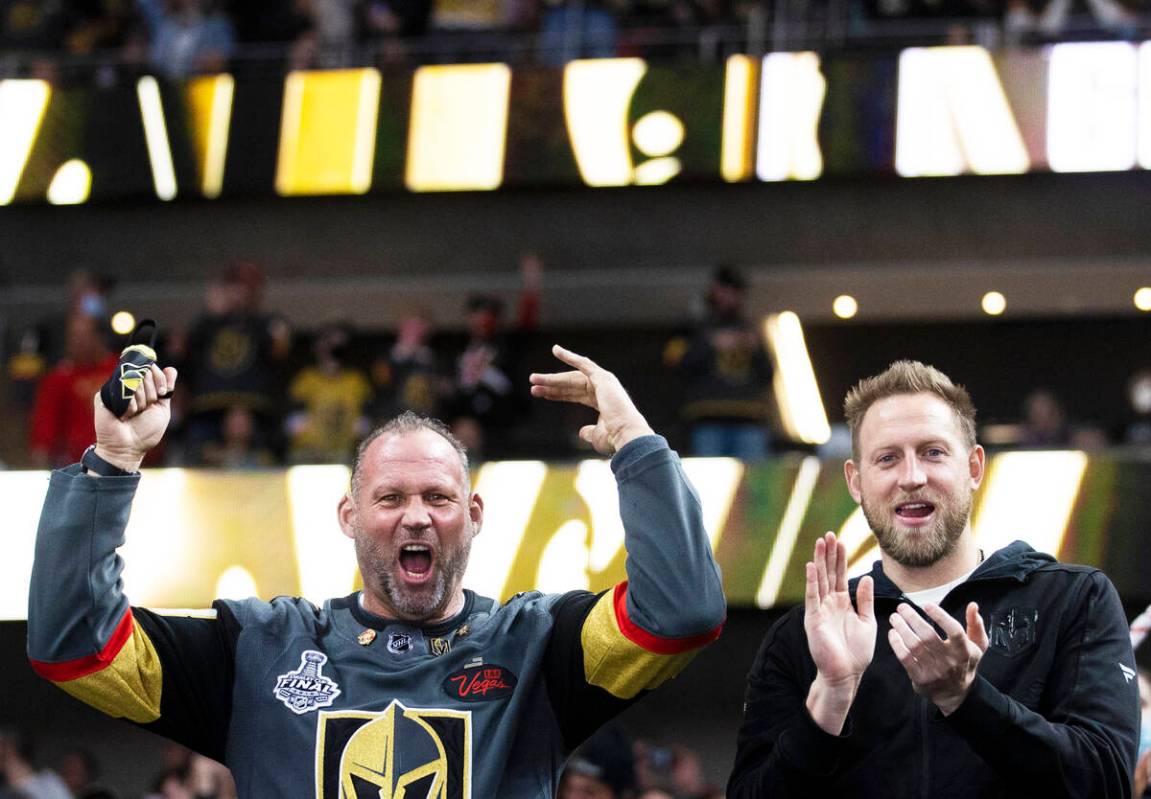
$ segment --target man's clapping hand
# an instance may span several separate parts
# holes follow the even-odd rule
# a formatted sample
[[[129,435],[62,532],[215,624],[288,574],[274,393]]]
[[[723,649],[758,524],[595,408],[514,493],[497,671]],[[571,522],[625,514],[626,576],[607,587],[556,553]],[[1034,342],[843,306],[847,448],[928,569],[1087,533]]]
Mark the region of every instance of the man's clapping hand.
[[[808,695],[806,706],[814,721],[824,730],[834,735],[840,733],[864,672],[870,663],[874,653],[877,626],[874,614],[873,581],[869,575],[861,579],[857,589],[857,610],[851,602],[846,575],[846,549],[830,531],[816,542],[813,561],[806,563],[805,628],[809,649],[818,671]]]

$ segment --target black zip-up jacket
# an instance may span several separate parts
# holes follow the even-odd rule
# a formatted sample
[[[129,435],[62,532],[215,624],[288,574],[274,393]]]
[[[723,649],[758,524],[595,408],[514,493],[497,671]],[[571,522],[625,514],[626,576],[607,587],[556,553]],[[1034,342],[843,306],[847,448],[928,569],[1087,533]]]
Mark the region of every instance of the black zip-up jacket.
[[[768,631],[750,674],[734,769],[728,785],[728,798],[767,797],[1000,797],[1130,797],[1140,723],[1135,666],[1124,612],[1114,587],[1099,569],[1062,564],[1018,541],[993,554],[942,600],[941,607],[963,624],[967,602],[977,601],[991,643],[979,664],[975,681],[964,703],[948,718],[928,699],[915,694],[907,674],[888,643],[889,617],[906,598],[876,563],[873,572],[878,629],[874,659],[865,672],[841,736],[830,735],[817,726],[806,711],[805,700],[817,672],[805,639],[803,605],[791,610]],[[849,583],[853,601],[858,580]]]

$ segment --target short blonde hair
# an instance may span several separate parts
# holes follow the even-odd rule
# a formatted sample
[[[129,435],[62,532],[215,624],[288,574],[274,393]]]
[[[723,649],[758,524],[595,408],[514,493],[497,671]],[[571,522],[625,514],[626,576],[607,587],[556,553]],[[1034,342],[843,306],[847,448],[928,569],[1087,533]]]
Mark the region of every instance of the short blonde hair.
[[[871,406],[878,401],[892,396],[927,393],[937,396],[950,406],[955,414],[964,441],[969,449],[976,445],[976,410],[969,394],[963,386],[953,383],[949,377],[937,369],[918,361],[903,360],[892,363],[883,373],[860,380],[848,393],[844,402],[844,414],[852,439],[852,460],[859,460],[859,431],[864,417]]]

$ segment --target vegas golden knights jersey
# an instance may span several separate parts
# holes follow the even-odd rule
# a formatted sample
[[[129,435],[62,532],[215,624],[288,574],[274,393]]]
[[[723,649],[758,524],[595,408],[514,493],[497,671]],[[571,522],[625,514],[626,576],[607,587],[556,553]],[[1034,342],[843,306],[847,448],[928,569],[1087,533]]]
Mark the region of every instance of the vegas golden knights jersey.
[[[37,672],[95,708],[161,733],[230,766],[242,797],[315,797],[319,799],[506,799],[553,796],[566,754],[607,719],[681,670],[699,648],[718,636],[724,612],[722,589],[695,495],[664,439],[651,435],[629,443],[611,461],[619,487],[629,580],[600,595],[582,591],[559,594],[524,593],[503,604],[467,591],[463,611],[440,625],[415,625],[375,616],[362,608],[358,593],[315,606],[299,598],[217,600],[213,618],[170,617],[132,606],[120,591],[118,555],[138,477],[92,479],[73,467],[53,473],[38,534],[29,611],[29,655]]]

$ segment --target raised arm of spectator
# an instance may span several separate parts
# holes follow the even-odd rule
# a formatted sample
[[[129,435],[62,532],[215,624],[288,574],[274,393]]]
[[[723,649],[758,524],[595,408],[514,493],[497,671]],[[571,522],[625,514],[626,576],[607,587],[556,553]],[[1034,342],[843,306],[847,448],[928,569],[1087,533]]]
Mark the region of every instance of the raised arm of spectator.
[[[97,467],[112,476],[102,476],[77,464],[52,473],[37,535],[28,609],[28,655],[36,672],[70,694],[109,715],[126,718],[218,760],[223,758],[231,702],[232,646],[238,631],[229,618],[167,618],[130,605],[121,584],[122,561],[115,550],[122,545],[143,456],[161,440],[170,418],[169,399],[164,398],[176,385],[176,371],[152,367],[122,420],[114,416],[94,397]],[[165,529],[147,530],[147,534],[163,537]]]
[[[613,456],[611,464],[618,486],[620,515],[624,529],[627,579],[599,597],[581,592],[561,610],[549,656],[552,686],[562,681],[563,691],[552,691],[553,703],[569,744],[576,741],[630,701],[680,672],[701,648],[719,635],[726,609],[720,576],[703,523],[700,503],[677,458],[662,437],[655,434],[614,375],[584,357],[555,346],[552,353],[575,370],[557,374],[532,374],[532,396],[582,404],[599,412],[596,421],[581,428],[579,435],[600,453]],[[556,672],[576,670],[565,678]]]

